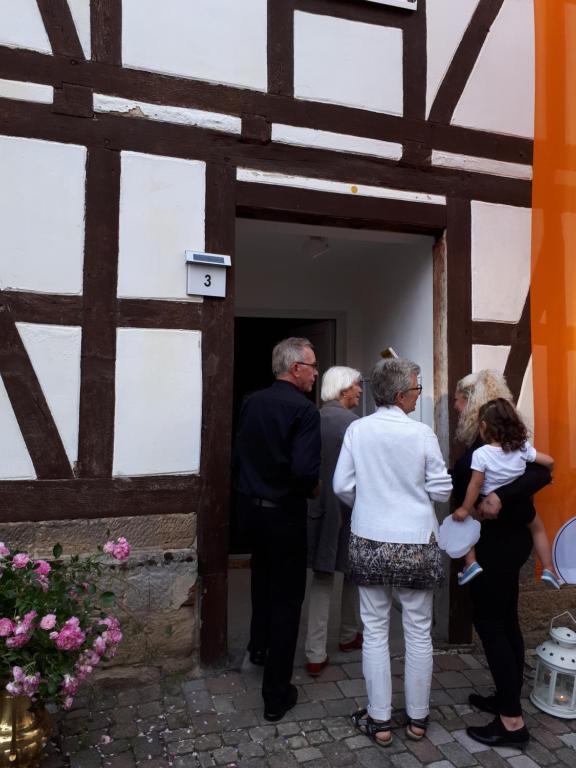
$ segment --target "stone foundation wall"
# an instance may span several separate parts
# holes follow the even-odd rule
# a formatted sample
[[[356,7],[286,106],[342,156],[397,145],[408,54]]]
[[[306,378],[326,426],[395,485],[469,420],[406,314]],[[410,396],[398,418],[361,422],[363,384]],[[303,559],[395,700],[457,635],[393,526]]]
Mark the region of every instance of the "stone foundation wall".
[[[13,550],[25,551],[36,557],[50,557],[55,543],[61,543],[65,555],[91,554],[110,537],[126,536],[132,547],[132,554],[126,563],[111,562],[101,583],[102,589],[111,589],[117,596],[117,606],[112,612],[122,621],[124,640],[108,674],[114,676],[125,675],[117,668],[131,666],[160,667],[168,672],[195,665],[199,637],[198,564],[196,545],[196,520],[194,515],[167,515],[104,519],[26,523],[9,523],[0,525],[0,538]]]
[[[576,586],[570,585],[564,585],[560,590],[556,590],[542,583],[535,575],[535,560],[533,555],[522,569],[520,587],[520,616],[527,649],[533,649],[541,642],[548,637],[551,618],[565,611],[569,611],[576,617]]]

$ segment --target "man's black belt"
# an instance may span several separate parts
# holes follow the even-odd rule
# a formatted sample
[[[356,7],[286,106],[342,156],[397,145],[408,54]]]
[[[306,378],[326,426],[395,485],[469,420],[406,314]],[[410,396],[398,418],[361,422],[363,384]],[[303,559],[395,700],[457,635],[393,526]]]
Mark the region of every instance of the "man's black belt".
[[[251,497],[251,500],[254,505],[259,506],[265,508],[279,508],[280,506],[279,504],[263,498]]]

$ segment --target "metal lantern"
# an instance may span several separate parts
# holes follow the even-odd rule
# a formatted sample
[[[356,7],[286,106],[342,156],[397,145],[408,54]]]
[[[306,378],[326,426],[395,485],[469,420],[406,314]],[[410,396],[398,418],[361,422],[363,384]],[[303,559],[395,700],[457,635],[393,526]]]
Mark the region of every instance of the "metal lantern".
[[[533,704],[545,712],[558,717],[570,719],[576,718],[576,621],[570,612],[565,612],[552,619],[550,626],[550,638],[536,648],[537,664],[534,685],[530,698]],[[554,626],[555,621],[566,615],[571,619],[573,627],[569,628],[565,626]]]

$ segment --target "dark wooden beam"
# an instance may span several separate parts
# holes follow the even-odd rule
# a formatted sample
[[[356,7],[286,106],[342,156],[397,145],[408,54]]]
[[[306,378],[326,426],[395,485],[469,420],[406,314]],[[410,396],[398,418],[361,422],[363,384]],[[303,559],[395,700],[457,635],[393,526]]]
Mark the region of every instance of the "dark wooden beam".
[[[515,401],[517,401],[520,393],[525,373],[532,353],[531,340],[531,324],[530,293],[528,293],[519,322],[515,327],[515,332],[511,345],[511,349],[506,364],[504,374]]]
[[[412,12],[399,8],[368,3],[363,0],[295,0],[295,10],[365,23],[389,27],[406,28],[411,22]]]
[[[11,315],[14,321],[19,322],[80,326],[82,321],[82,308],[83,302],[82,297],[65,295],[32,293],[23,291],[4,291],[3,294],[9,303]]]
[[[76,60],[84,60],[84,54],[67,0],[36,0],[52,50],[54,55],[71,57]]]
[[[511,345],[516,335],[516,323],[511,323],[480,321],[474,321],[472,324],[472,344],[499,345]]]
[[[267,31],[268,35],[267,42],[268,91],[273,94],[291,97],[294,92],[294,4],[293,0],[268,0]]]
[[[151,515],[160,515],[168,513],[191,514],[195,509],[194,500],[198,498],[201,479],[197,476],[169,476],[136,478],[12,481],[0,483],[0,508],[2,512],[2,522],[29,522],[53,520],[71,520]]]
[[[227,651],[227,584],[229,512],[230,496],[234,317],[234,271],[228,270],[226,298],[206,298],[203,309],[205,325],[202,337],[203,403],[202,449],[200,475],[202,479],[198,517],[198,542],[199,574],[202,580],[201,625],[201,659],[204,664],[212,665],[222,661]],[[208,163],[206,171],[206,218],[205,222],[206,250],[231,255],[234,265],[235,221],[236,212],[235,189],[235,168],[219,163]]]
[[[438,90],[430,111],[429,120],[433,122],[450,123],[457,105],[460,99],[492,25],[502,7],[504,0],[480,0],[449,66],[448,70]]]
[[[91,35],[91,42],[92,60],[120,67],[122,63],[122,0],[91,0],[90,7]]]
[[[114,434],[116,334],[116,301],[120,181],[120,154],[109,150],[90,148],[87,161],[85,247],[84,257],[83,306],[79,448],[79,473],[81,477],[110,477],[112,470]]]
[[[155,299],[132,299],[122,298],[117,301],[117,326],[122,327],[151,328],[182,329],[189,330],[202,330],[205,324],[204,313],[204,302],[193,302],[167,301]]]
[[[10,311],[9,297],[5,294],[0,294],[0,372],[25,443],[30,455],[38,479],[73,478],[73,473],[58,430],[41,386]]]

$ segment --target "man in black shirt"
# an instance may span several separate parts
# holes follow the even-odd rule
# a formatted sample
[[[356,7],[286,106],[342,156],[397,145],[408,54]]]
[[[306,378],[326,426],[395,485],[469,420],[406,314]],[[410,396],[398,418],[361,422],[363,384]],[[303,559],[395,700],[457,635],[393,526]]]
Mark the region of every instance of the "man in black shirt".
[[[236,443],[235,471],[239,521],[252,546],[251,570],[252,617],[250,631],[250,658],[253,663],[264,664],[262,693],[264,700],[264,718],[277,722],[297,701],[297,688],[290,683],[306,581],[306,522],[307,500],[317,492],[320,463],[320,418],[316,407],[303,393],[311,391],[318,373],[314,350],[308,339],[290,338],[279,343],[273,350],[272,367],[276,380],[269,388],[254,393],[246,399],[241,412]]]

